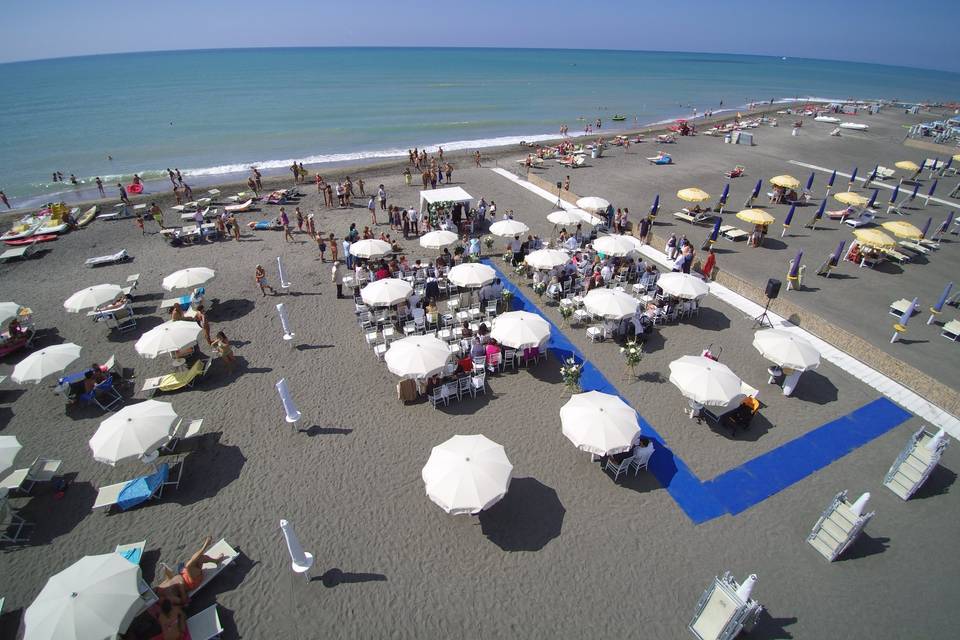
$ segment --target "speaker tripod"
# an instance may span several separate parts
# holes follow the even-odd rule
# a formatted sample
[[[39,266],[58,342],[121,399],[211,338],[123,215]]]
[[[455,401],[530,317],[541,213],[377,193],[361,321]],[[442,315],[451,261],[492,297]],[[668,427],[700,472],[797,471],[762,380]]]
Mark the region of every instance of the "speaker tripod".
[[[768,314],[768,310],[772,299],[768,297],[762,313],[755,318],[753,326],[754,329],[758,327],[763,328],[766,326],[772,328],[773,324]]]

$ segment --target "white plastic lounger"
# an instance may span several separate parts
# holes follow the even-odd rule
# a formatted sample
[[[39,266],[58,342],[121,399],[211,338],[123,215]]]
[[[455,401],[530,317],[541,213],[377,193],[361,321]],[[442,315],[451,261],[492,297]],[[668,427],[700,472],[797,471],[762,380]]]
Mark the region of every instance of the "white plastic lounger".
[[[955,342],[960,340],[960,320],[954,319],[944,325],[942,330],[941,335]]]
[[[748,233],[738,228],[731,225],[725,225],[720,227],[720,234],[729,240],[734,241],[745,240],[749,237]]]
[[[210,582],[239,556],[239,552],[232,547],[225,539],[221,539],[213,545],[206,551],[205,555],[212,558],[222,557],[219,563],[209,562],[202,565],[203,577],[200,584],[194,589],[190,591],[188,595],[192,596]]]
[[[36,249],[36,241],[29,244],[9,249],[0,254],[0,260],[5,262],[12,259],[25,259],[34,253]]]
[[[22,490],[28,494],[37,482],[49,482],[56,476],[62,464],[62,460],[37,457],[29,467],[13,471],[4,479],[0,483],[0,491],[4,492],[18,490]],[[28,486],[24,487],[28,482]]]
[[[906,299],[899,299],[899,300],[892,302],[889,307],[889,314],[899,318],[910,306],[912,302]],[[917,313],[915,309],[914,314]]]
[[[139,565],[145,547],[146,539],[138,542],[118,545],[115,547],[114,552],[122,556],[134,564]]]
[[[948,445],[950,440],[942,430],[936,434],[930,433],[921,428],[913,434],[905,447],[894,462],[885,477],[883,484],[903,500],[908,500],[927,480],[940,461],[943,451]]]
[[[895,171],[896,170],[881,166],[878,166],[876,170],[877,178],[882,179],[892,179],[895,175]]]
[[[728,571],[722,576],[716,577],[712,585],[706,589],[697,604],[696,613],[687,628],[700,640],[731,640],[744,631],[749,632],[756,624],[763,610],[761,605],[749,597],[749,593],[745,593],[745,598],[737,594],[741,587]],[[755,581],[756,577],[752,575],[747,581]]]
[[[836,495],[817,521],[807,539],[808,543],[830,562],[834,561],[838,557],[854,542],[870,519],[874,516],[876,512],[862,513],[869,498],[869,493],[864,494],[854,503],[847,501],[847,491],[845,490]]]
[[[206,609],[188,618],[187,623],[189,634],[192,640],[211,640],[220,636],[224,631],[218,613],[216,603]]]
[[[111,508],[118,503],[122,490],[130,481],[126,481],[102,487],[98,491],[96,499],[92,507],[92,511],[103,507],[108,514]],[[167,478],[167,481],[159,485],[154,493],[150,496],[148,500],[154,500],[160,498],[165,487],[170,486],[178,489],[184,466],[184,458],[178,460],[170,462],[171,470]],[[176,466],[176,472],[172,469]]]
[[[101,256],[88,259],[85,262],[85,266],[92,267],[119,263],[128,261],[132,259],[126,251],[125,249],[122,249],[115,254]]]

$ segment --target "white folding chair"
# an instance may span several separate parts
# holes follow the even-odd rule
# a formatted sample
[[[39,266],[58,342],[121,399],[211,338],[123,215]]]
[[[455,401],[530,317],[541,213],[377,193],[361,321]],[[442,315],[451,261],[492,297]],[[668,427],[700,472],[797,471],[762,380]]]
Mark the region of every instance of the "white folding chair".
[[[614,471],[614,481],[617,481],[621,473],[626,473],[629,469],[633,459],[633,455],[621,461],[619,464],[614,461],[610,458],[607,459],[605,467],[605,471]]]
[[[485,372],[481,369],[479,373],[474,373],[470,378],[472,388],[474,397],[475,397],[477,392],[485,394],[486,385],[485,382]]]
[[[472,387],[471,380],[470,378],[465,376],[458,379],[458,396],[462,399],[464,395],[469,394],[473,397],[475,397],[475,393]]]

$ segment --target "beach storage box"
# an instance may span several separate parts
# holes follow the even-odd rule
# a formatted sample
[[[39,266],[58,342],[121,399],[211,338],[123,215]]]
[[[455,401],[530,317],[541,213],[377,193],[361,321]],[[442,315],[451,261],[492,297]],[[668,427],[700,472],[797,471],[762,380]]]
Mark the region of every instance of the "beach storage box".
[[[738,132],[734,132],[732,140],[733,144],[740,144],[744,145],[753,146],[754,144],[754,138],[752,133],[740,131]]]

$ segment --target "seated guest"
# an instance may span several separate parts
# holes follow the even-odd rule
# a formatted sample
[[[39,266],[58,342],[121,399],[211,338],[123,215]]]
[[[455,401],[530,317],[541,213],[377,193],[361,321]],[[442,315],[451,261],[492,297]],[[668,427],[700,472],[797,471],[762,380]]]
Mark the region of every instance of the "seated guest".
[[[500,347],[496,340],[489,338],[486,344],[485,350],[485,354],[489,363],[490,357],[494,354],[500,354]]]
[[[473,336],[473,333],[471,329],[468,321],[463,321],[461,329],[462,331],[462,337],[469,338]]]
[[[482,358],[486,356],[487,351],[485,347],[481,344],[479,337],[473,338],[472,344],[470,350],[470,354],[471,358]]]

